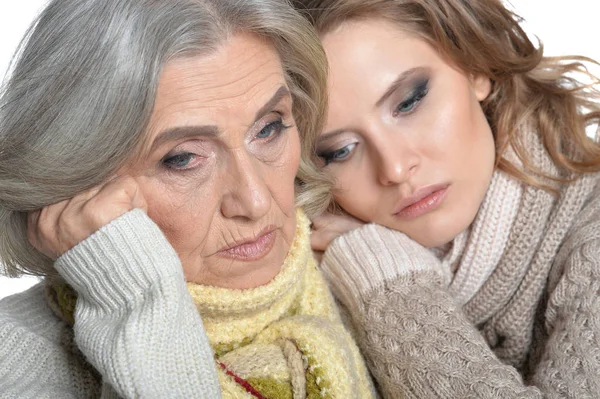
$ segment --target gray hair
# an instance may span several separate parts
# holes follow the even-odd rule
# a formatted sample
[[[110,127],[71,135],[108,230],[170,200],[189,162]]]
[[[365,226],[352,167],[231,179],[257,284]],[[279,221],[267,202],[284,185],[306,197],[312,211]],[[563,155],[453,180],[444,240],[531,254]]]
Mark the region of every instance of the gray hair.
[[[160,72],[167,62],[178,57],[205,55],[213,51],[231,35],[240,32],[256,34],[268,39],[279,54],[294,101],[294,116],[302,136],[316,135],[322,125],[326,103],[326,58],[310,25],[283,0],[52,0],[33,25],[21,45],[11,76],[4,84],[0,99],[0,242],[0,259],[5,265],[5,273],[10,276],[25,274],[54,276],[53,261],[35,250],[27,241],[27,213],[73,196],[106,180],[136,154],[144,140],[144,134],[153,108]],[[316,173],[313,165],[303,162],[298,176]]]

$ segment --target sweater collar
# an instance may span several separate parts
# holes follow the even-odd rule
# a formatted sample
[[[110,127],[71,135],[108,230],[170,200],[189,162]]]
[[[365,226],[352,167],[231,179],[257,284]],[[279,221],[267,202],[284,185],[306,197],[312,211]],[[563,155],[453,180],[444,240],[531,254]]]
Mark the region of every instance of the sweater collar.
[[[202,285],[191,283],[187,284],[190,294],[202,318],[210,342],[217,352],[225,352],[234,348],[243,343],[251,340],[269,324],[284,317],[295,313],[295,309],[302,294],[308,262],[312,254],[309,237],[310,229],[308,219],[299,208],[296,212],[297,222],[295,236],[287,256],[279,274],[267,284],[254,288],[241,290]]]
[[[444,270],[453,276],[448,275],[449,291],[460,305],[464,305],[475,295],[492,273],[500,260],[508,244],[511,228],[516,219],[520,204],[523,190],[521,183],[501,171],[495,171],[489,188],[478,213],[472,225],[467,230],[456,237],[447,253],[441,258]]]

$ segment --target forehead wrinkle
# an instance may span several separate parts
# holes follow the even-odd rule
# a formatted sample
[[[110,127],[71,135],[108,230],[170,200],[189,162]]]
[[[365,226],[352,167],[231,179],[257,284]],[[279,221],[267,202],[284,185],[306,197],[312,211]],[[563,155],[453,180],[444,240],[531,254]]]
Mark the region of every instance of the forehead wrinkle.
[[[213,82],[219,82],[224,75],[234,75],[236,78],[224,84],[218,84],[214,86],[208,85],[205,87],[208,89],[224,87],[228,85],[237,85],[240,81],[244,81],[254,72],[261,71],[264,66],[275,61],[281,70],[281,63],[279,57],[274,48],[262,39],[253,46],[244,47],[241,51],[236,47],[236,37],[227,41],[214,53],[207,56],[183,58],[172,62],[176,65],[171,67],[182,71],[191,70],[195,77],[202,77],[204,81]],[[177,82],[180,82],[180,76],[175,76],[171,77],[169,72],[165,75],[165,80],[173,79]],[[219,79],[214,79],[215,74]],[[241,35],[238,38],[245,36]]]
[[[260,70],[260,67],[249,70],[247,74],[238,77],[237,79],[219,84],[213,84],[209,86],[205,86],[205,81],[214,82],[218,82],[217,78],[212,80],[209,76],[201,81],[197,79],[190,79],[185,85],[178,83],[178,88],[172,89],[173,93],[174,101],[167,101],[157,104],[156,111],[169,111],[174,107],[183,106],[191,104],[196,108],[202,109],[207,108],[218,108],[218,103],[230,101],[236,99],[251,100],[259,96],[260,92],[265,90],[262,86],[278,86],[285,85],[285,80],[281,69],[271,71],[268,74],[260,75],[256,78],[252,78],[251,75]],[[202,94],[205,95],[201,98],[194,94]],[[228,109],[232,104],[224,104]],[[243,103],[250,106],[254,105],[246,102]],[[178,82],[181,82],[189,79],[183,79]],[[264,66],[267,62],[260,64]],[[271,79],[274,82],[270,84]],[[163,93],[167,96],[170,94]]]
[[[274,48],[264,41],[253,41],[254,45],[241,47],[234,39],[227,40],[222,47],[210,55],[177,59],[167,65],[159,82],[154,112],[151,121],[151,132],[173,124],[182,124],[216,125],[214,121],[223,118],[223,112],[228,124],[233,123],[237,120],[250,128],[255,121],[256,110],[268,102],[272,90],[287,85],[279,57]],[[251,120],[246,121],[250,116],[245,114],[252,112]]]

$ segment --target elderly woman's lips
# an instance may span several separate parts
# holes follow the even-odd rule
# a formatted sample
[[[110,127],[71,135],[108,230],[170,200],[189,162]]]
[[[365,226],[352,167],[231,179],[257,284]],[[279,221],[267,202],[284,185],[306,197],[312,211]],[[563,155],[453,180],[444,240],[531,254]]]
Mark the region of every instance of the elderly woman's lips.
[[[272,230],[260,236],[256,240],[247,242],[233,247],[221,250],[217,253],[222,256],[245,261],[253,261],[261,259],[269,253],[274,246],[276,235],[276,230]]]

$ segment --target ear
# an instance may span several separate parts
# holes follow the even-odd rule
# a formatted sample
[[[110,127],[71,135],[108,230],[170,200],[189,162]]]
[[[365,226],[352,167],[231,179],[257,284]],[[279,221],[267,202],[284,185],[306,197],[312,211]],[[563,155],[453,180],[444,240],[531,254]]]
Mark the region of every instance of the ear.
[[[471,85],[473,90],[476,97],[479,102],[483,101],[487,98],[491,91],[491,79],[484,75],[471,75],[470,80]]]

